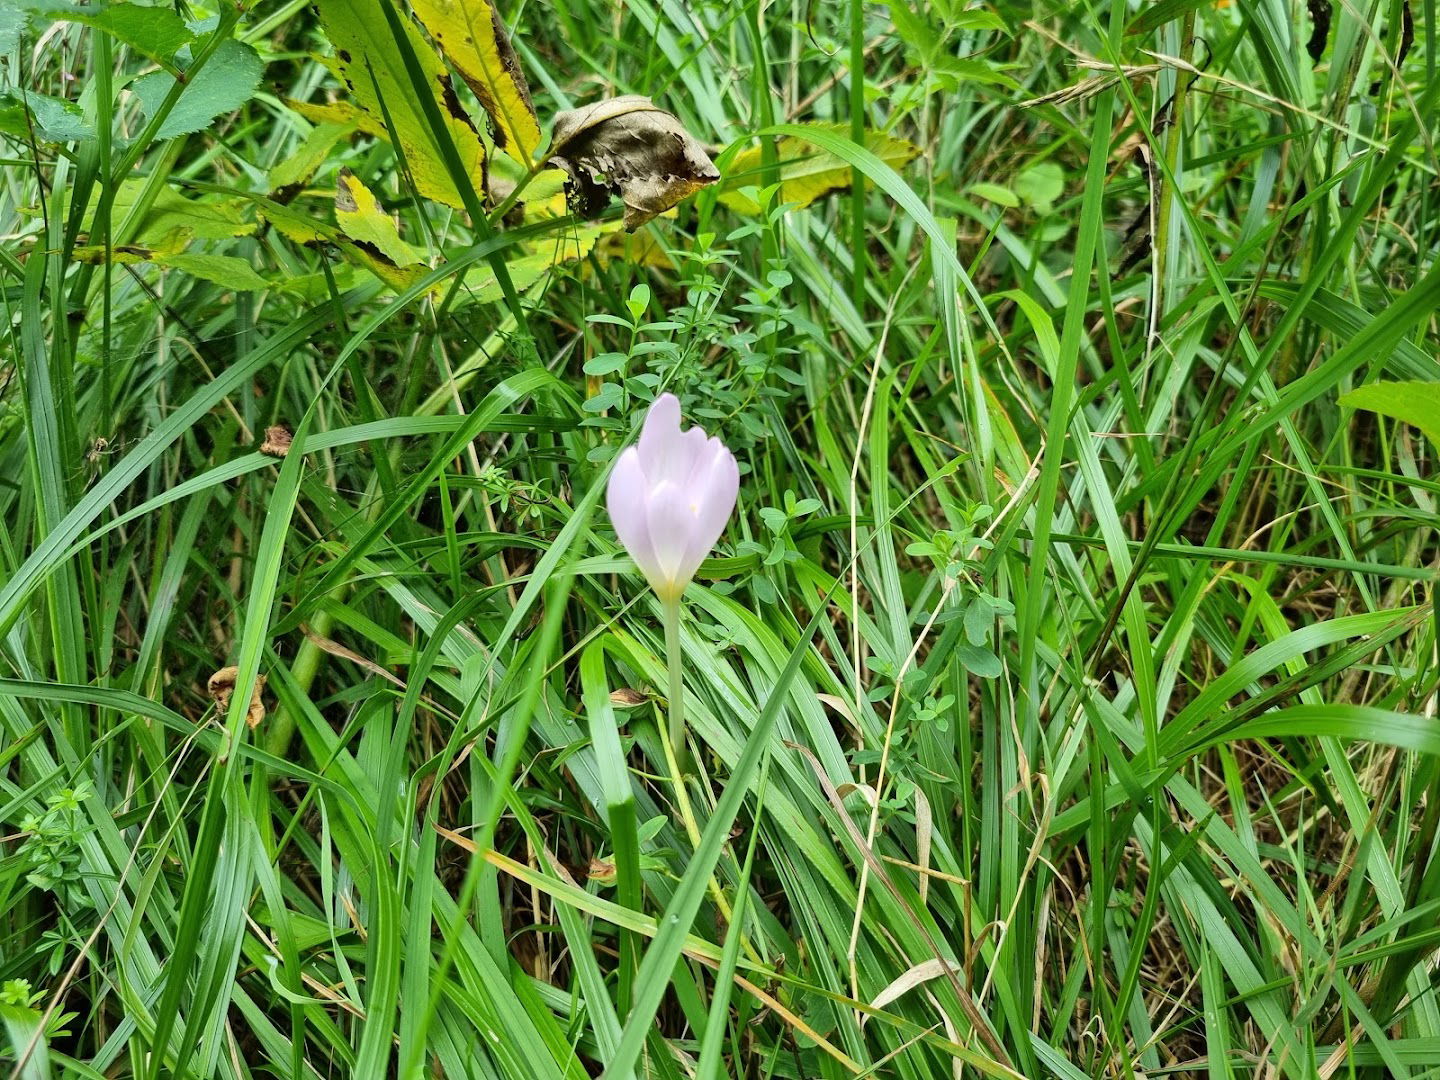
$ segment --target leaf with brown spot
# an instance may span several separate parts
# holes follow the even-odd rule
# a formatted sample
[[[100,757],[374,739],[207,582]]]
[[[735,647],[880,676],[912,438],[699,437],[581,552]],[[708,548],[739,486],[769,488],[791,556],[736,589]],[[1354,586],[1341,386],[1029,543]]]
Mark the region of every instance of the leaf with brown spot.
[[[466,203],[447,166],[425,110],[408,75],[404,53],[392,31],[379,0],[318,0],[317,7],[324,28],[337,53],[329,65],[349,89],[354,103],[383,131],[387,114],[418,191],[427,197],[461,210]],[[483,188],[485,153],[479,135],[451,91],[449,76],[438,55],[411,22],[404,21],[404,36],[431,90],[462,168],[478,190]]]
[[[642,95],[626,95],[557,115],[550,161],[569,173],[572,207],[583,217],[597,217],[611,191],[625,203],[624,228],[633,230],[695,192],[719,180],[719,174],[701,143],[688,133],[677,118]]]
[[[308,247],[334,245],[350,262],[371,272],[397,292],[404,292],[428,272],[424,265],[398,266],[374,244],[350,239],[333,226],[310,218],[291,207],[279,204],[271,200],[262,200],[259,206],[260,215],[291,242]]]
[[[342,168],[338,177],[334,204],[337,222],[344,233],[358,243],[371,245],[397,267],[412,266],[423,261],[421,253],[401,238],[395,221],[383,208],[373,193],[347,168]]]
[[[540,141],[540,131],[528,84],[497,10],[486,0],[413,0],[414,10],[491,118],[496,146],[528,169]]]
[[[212,674],[207,683],[207,693],[215,701],[218,712],[223,713],[228,710],[235,688],[239,668],[230,666],[221,669]],[[246,721],[251,730],[261,723],[265,716],[265,709],[262,698],[262,692],[266,682],[265,675],[258,675],[253,685],[251,701],[247,710]]]

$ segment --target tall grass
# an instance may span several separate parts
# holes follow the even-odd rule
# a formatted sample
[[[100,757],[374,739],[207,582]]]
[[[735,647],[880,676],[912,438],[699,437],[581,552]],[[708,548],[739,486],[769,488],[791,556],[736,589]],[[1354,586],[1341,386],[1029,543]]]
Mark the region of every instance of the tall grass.
[[[453,155],[468,214],[427,201],[385,138],[320,139],[288,102],[327,99],[326,37],[302,3],[223,8],[222,31],[256,47],[268,66],[255,97],[202,130],[163,140],[125,87],[153,62],[87,24],[39,19],[5,45],[7,86],[74,102],[94,139],[50,140],[14,94],[1,106],[0,283],[8,332],[0,349],[0,1020],[0,1072],[17,1077],[769,1077],[1440,1076],[1440,850],[1435,451],[1414,429],[1338,406],[1341,393],[1379,378],[1440,381],[1434,2],[917,5],[561,0],[501,7],[543,117],[612,94],[647,93],[714,149],[728,183],[757,187],[758,214],[704,192],[640,231],[649,260],[596,251],[524,281],[517,244],[562,244],[575,219],[502,229]],[[666,659],[659,607],[618,547],[602,508],[605,471],[661,384],[742,461],[740,508],[688,595],[680,638],[691,743],[688,828],[661,752]],[[301,244],[263,218],[269,171],[320,146],[296,206],[325,206],[342,165],[369,185],[427,262],[396,292],[322,242]],[[251,290],[182,269],[117,259],[159,199],[227,205],[242,228],[206,241],[268,280]],[[843,166],[845,186],[801,209],[766,194],[795,135]],[[207,681],[228,666],[242,689],[264,676],[258,725],[244,691],[215,701]],[[876,130],[921,148],[905,165],[865,148]],[[283,458],[257,449],[271,424],[294,434]],[[760,139],[759,166],[737,178],[729,163]]]

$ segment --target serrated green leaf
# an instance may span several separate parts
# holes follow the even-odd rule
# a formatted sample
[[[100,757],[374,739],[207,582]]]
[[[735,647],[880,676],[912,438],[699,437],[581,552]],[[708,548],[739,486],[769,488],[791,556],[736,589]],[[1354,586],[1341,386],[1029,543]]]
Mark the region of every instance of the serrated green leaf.
[[[18,47],[21,36],[28,26],[29,14],[22,9],[5,4],[0,4],[0,55],[8,54]]]
[[[253,48],[238,41],[228,40],[221,43],[206,64],[186,86],[156,134],[156,139],[165,139],[202,130],[219,117],[238,110],[253,94],[263,74],[263,62]],[[167,72],[155,72],[138,78],[132,85],[147,116],[152,116],[176,84],[176,78]]]
[[[194,39],[195,35],[182,19],[169,7],[151,7],[128,3],[114,3],[97,10],[68,5],[48,8],[45,13],[54,18],[80,23],[105,32],[150,59],[165,66],[170,66],[179,50]]]
[[[86,123],[79,107],[69,102],[32,91],[12,88],[5,93],[5,100],[14,104],[0,112],[0,131],[26,141],[30,136],[32,122],[35,135],[44,141],[61,143],[83,141],[95,137],[94,128]]]

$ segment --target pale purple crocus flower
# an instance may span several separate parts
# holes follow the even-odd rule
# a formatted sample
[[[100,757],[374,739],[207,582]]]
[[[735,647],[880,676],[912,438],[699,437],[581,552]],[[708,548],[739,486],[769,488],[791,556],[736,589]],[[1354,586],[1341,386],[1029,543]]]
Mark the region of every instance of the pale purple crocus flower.
[[[717,437],[708,437],[700,427],[680,429],[680,401],[668,392],[657,398],[648,411],[637,443],[622,452],[610,475],[607,491],[607,508],[619,539],[666,607],[673,606],[723,531],[737,501],[739,474],[735,456]]]

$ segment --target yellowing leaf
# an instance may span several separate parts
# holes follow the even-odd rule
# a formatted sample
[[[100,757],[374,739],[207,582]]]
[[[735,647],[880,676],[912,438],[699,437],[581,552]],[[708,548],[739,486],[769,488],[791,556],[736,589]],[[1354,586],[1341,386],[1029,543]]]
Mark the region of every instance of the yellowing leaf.
[[[838,157],[798,138],[787,137],[778,141],[777,152],[780,183],[779,202],[804,207],[829,192],[849,186],[852,178],[851,167]],[[763,186],[762,149],[757,146],[741,152],[729,164],[719,195],[720,201],[735,210],[752,214],[760,212],[760,205],[741,188]],[[866,131],[866,148],[893,168],[899,169],[921,153],[914,144],[879,131]],[[841,125],[816,124],[807,126],[849,137],[849,128]]]
[[[324,223],[316,221],[300,212],[275,202],[265,201],[260,204],[259,213],[274,229],[293,243],[308,246],[324,243],[335,243],[339,241],[339,232]]]
[[[495,8],[484,0],[414,0],[414,10],[439,44],[442,51],[460,73],[493,121],[495,144],[527,169],[540,142],[540,131],[528,85],[504,27]]]
[[[372,273],[397,293],[406,291],[430,271],[423,265],[398,266],[377,250],[357,243],[341,241],[338,246],[347,259]],[[433,288],[428,292],[435,293],[439,289]]]
[[[382,122],[378,122],[353,102],[311,103],[287,100],[287,105],[304,118],[317,125],[332,125],[359,130],[371,135],[388,139],[388,134]],[[326,66],[336,72],[339,79],[338,64],[326,62]]]
[[[530,253],[508,260],[506,266],[513,285],[518,290],[524,290],[535,284],[556,265],[583,258],[589,253],[601,235],[616,228],[615,222],[603,225],[569,229],[536,242]],[[480,264],[466,273],[458,304],[496,302],[503,297],[491,266]]]
[[[182,252],[194,237],[193,229],[177,227],[162,235],[157,234],[144,242],[115,245],[109,251],[111,264],[136,264],[157,259]],[[97,265],[105,262],[106,250],[103,245],[86,245],[73,248],[72,257],[75,261]]]
[[[422,195],[455,208],[464,208],[465,202],[442,156],[439,143],[408,75],[404,55],[388,23],[380,0],[318,0],[318,12],[337,54],[333,68],[349,90],[354,102],[383,130],[387,112],[417,188]],[[479,191],[486,157],[479,136],[452,90],[449,73],[418,31],[409,21],[403,23],[405,36],[439,108],[443,122],[458,155],[461,168]]]
[[[336,143],[345,138],[356,129],[351,125],[321,123],[313,128],[302,143],[271,169],[268,177],[272,190],[296,189],[308,182],[315,173],[327,160]]]
[[[650,229],[632,233],[612,232],[600,238],[594,249],[595,259],[602,267],[614,259],[637,265],[669,270],[675,269],[674,263],[664,247]]]
[[[341,230],[355,242],[375,249],[397,267],[409,266],[422,262],[422,255],[400,237],[395,221],[382,208],[373,194],[347,169],[342,169],[339,176],[335,198],[336,217]]]
[[[267,200],[260,204],[260,213],[279,233],[294,243],[309,247],[333,245],[353,264],[367,270],[397,292],[406,290],[429,271],[425,265],[398,266],[383,251],[371,244],[353,241],[329,224],[312,219],[292,208]],[[315,295],[322,296],[326,294],[318,285],[306,286]]]

